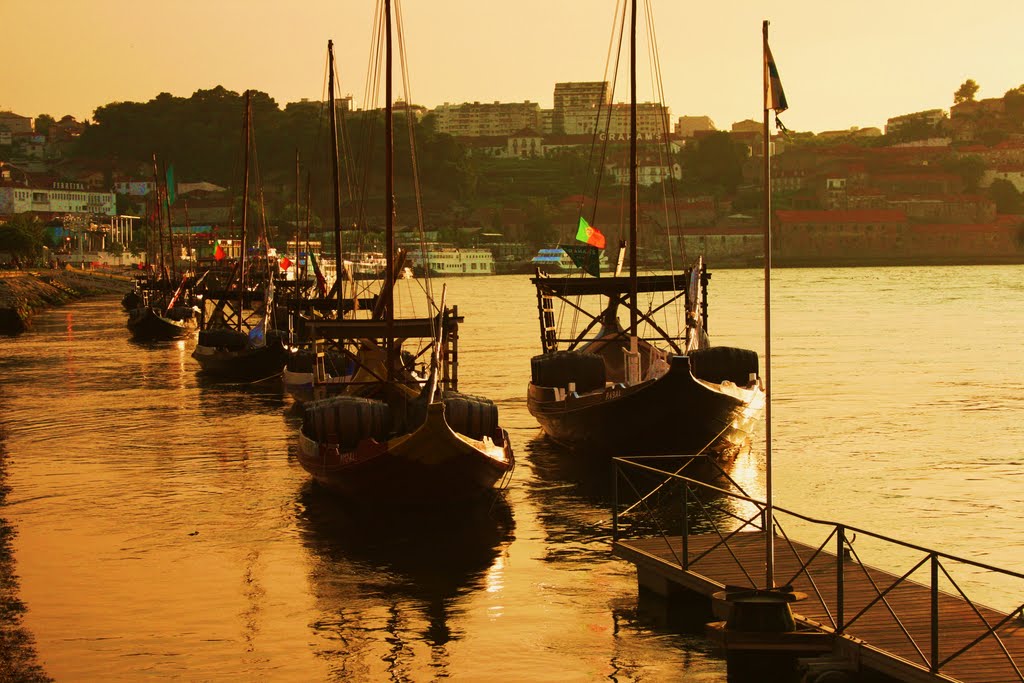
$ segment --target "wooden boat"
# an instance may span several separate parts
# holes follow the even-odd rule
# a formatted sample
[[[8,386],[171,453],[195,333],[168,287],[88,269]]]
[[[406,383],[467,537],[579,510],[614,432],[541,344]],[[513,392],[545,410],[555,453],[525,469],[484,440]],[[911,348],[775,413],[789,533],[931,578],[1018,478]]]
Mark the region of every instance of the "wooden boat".
[[[245,137],[241,241],[241,257],[226,279],[216,278],[201,292],[202,312],[198,343],[192,354],[205,375],[235,382],[255,382],[279,376],[287,357],[283,332],[275,328],[274,282],[270,260],[265,254],[250,261],[247,257],[246,227],[248,220],[249,157],[251,117],[251,93],[246,90]]]
[[[154,306],[140,306],[128,312],[127,325],[132,337],[135,341],[152,341],[171,340],[190,335],[196,328],[197,324],[195,312],[191,307],[183,306],[175,307],[168,311]]]
[[[637,275],[637,153],[635,79],[636,6],[634,1],[630,44],[631,86],[630,179],[628,275],[620,275],[621,265],[612,277],[550,277],[539,270],[531,282],[536,286],[543,353],[532,358],[527,407],[553,441],[584,453],[601,456],[684,455],[725,452],[743,442],[758,417],[764,401],[756,351],[726,347],[711,347],[706,334],[708,274],[702,260],[680,275]],[[629,326],[622,326],[616,314],[621,307],[629,315]],[[558,321],[564,318],[578,327],[570,331],[559,328]],[[559,301],[570,314],[562,317],[555,310]],[[656,313],[666,316],[666,321],[655,320]],[[581,231],[590,226],[581,218]]]
[[[310,318],[306,321],[315,344],[314,390],[335,394],[306,403],[299,437],[298,462],[315,480],[348,501],[375,506],[416,505],[445,505],[481,499],[506,484],[514,468],[514,457],[508,434],[499,424],[497,407],[491,400],[457,393],[458,311],[445,305],[443,289],[439,305],[428,296],[428,304],[435,315],[420,318],[396,317],[394,288],[405,266],[405,252],[395,250],[393,178],[391,44],[391,1],[384,0],[381,26],[387,59],[385,95],[385,232],[387,265],[377,306],[370,310],[338,305],[335,319]],[[329,349],[349,359],[356,371],[341,381],[328,376],[323,365]],[[329,43],[329,84],[332,139],[336,139],[333,44]],[[335,185],[335,224],[341,226],[338,181]],[[332,144],[336,180],[338,167],[337,144]],[[334,253],[342,253],[338,229]],[[343,281],[335,289],[340,301],[344,293]],[[429,367],[425,378],[418,365]]]

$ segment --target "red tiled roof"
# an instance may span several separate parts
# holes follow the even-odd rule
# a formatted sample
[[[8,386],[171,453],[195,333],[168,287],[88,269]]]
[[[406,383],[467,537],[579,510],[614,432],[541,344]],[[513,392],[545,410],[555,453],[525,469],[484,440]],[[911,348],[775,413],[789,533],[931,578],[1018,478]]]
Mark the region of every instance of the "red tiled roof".
[[[1002,227],[1020,227],[1024,226],[1024,216],[1020,215],[1004,214],[997,214],[994,222]]]
[[[996,222],[985,224],[953,224],[949,223],[931,224],[911,224],[910,227],[911,232],[922,233],[964,233],[968,232],[989,233],[995,230],[1006,230],[1015,228],[1017,226]]]
[[[987,202],[992,201],[985,197],[978,195],[961,194],[935,195],[912,194],[908,195],[889,195],[889,201],[937,201],[947,203],[972,203]]]
[[[776,215],[781,222],[788,223],[893,223],[906,222],[907,218],[905,212],[901,210],[885,209],[861,209],[857,210],[777,210]]]
[[[959,175],[943,172],[905,172],[901,173],[882,173],[872,174],[872,178],[876,180],[938,180],[955,181],[960,179]]]

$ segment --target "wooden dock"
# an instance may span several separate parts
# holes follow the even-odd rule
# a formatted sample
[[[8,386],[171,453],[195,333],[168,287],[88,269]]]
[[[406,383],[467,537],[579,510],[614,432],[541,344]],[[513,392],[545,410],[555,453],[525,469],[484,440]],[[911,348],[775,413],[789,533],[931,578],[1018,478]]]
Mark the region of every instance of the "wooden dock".
[[[833,549],[848,548],[840,531],[836,545],[809,546],[777,534],[774,539],[775,582],[808,595],[791,607],[799,626],[813,628],[832,638],[833,651],[862,666],[905,681],[960,681],[966,683],[1024,682],[1024,624],[1018,611],[1010,615],[970,602],[945,571],[951,558],[927,550],[912,570],[901,576],[862,564],[853,552],[839,562]],[[636,565],[640,584],[664,594],[683,589],[708,596],[727,586],[751,586],[764,579],[766,540],[762,530],[726,534],[712,533],[685,536],[671,536],[660,535],[648,538],[615,538],[612,553]],[[939,587],[954,587],[950,593]]]

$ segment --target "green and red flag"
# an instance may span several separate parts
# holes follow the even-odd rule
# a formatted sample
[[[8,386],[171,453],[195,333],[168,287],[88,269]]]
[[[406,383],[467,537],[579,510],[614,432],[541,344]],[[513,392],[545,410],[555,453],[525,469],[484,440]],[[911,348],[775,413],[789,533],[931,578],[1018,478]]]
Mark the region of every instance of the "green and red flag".
[[[218,243],[215,250],[214,255],[215,260],[219,262],[224,259],[226,255],[225,251],[219,243]]]
[[[604,235],[597,229],[589,225],[585,218],[580,216],[578,230],[575,237],[579,241],[584,242],[599,249],[604,249],[606,245],[606,240]]]

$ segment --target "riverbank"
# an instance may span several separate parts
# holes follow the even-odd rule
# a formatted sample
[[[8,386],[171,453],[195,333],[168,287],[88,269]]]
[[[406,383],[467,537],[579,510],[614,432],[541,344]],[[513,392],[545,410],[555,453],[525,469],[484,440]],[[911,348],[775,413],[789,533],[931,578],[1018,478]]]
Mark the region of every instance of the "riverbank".
[[[30,328],[33,313],[90,296],[125,292],[131,279],[126,276],[89,271],[40,269],[31,271],[9,271],[0,273],[0,334],[12,335],[21,333]]]
[[[18,597],[18,580],[15,574],[12,550],[16,532],[6,519],[0,517],[0,681],[16,681],[28,683],[51,681],[39,664],[33,636],[21,623],[27,608]],[[0,509],[6,505],[9,488],[6,483],[7,457],[5,427],[0,423]]]

